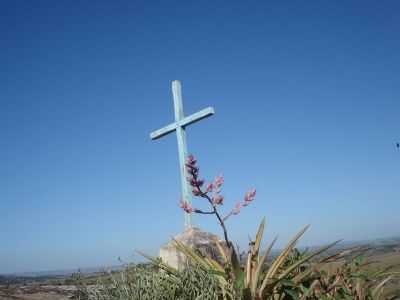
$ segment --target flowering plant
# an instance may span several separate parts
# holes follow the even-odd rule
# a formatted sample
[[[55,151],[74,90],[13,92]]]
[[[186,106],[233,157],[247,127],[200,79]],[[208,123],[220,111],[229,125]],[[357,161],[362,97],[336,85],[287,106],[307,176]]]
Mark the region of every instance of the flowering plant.
[[[238,201],[234,207],[224,216],[220,213],[220,208],[224,203],[224,198],[221,193],[224,180],[222,175],[216,177],[213,182],[206,184],[204,180],[199,178],[199,168],[193,155],[189,155],[186,164],[189,175],[188,179],[194,196],[205,199],[209,205],[209,210],[194,208],[189,202],[181,201],[179,206],[187,213],[192,213],[214,215],[222,228],[227,249],[221,246],[219,241],[215,241],[222,258],[221,261],[199,255],[194,249],[178,240],[173,240],[176,247],[182,253],[195,265],[200,267],[217,280],[221,295],[217,299],[232,300],[242,299],[240,300],[309,299],[327,299],[331,300],[340,299],[376,300],[386,284],[395,276],[395,272],[388,273],[386,269],[371,276],[360,273],[361,267],[368,264],[356,263],[355,268],[346,263],[344,265],[342,260],[353,254],[357,249],[346,249],[329,256],[321,255],[339,242],[337,241],[312,252],[307,250],[301,253],[297,250],[296,244],[310,226],[306,226],[298,232],[282,251],[271,260],[271,251],[276,241],[276,237],[262,252],[261,244],[265,226],[265,217],[260,224],[254,241],[250,240],[246,261],[242,264],[229,237],[225,223],[231,216],[239,214],[242,208],[247,206],[255,200],[256,190],[252,189],[245,194],[242,201]],[[177,278],[179,277],[179,271],[159,259],[150,257],[139,252],[160,268]],[[325,270],[329,264],[339,262],[343,266],[336,272],[328,274]]]
[[[192,207],[190,203],[181,200],[180,207],[187,213],[208,214],[215,215],[219,222],[219,223],[223,230],[225,242],[229,248],[233,249],[233,245],[229,238],[225,223],[226,220],[233,215],[236,215],[240,213],[242,207],[246,207],[255,199],[256,193],[256,189],[252,189],[246,193],[242,202],[238,200],[234,208],[229,213],[224,216],[223,217],[219,211],[219,207],[224,204],[224,198],[221,194],[222,186],[224,182],[224,179],[222,175],[217,176],[214,181],[207,184],[205,188],[203,187],[205,182],[204,179],[199,179],[199,168],[197,165],[197,160],[193,155],[189,155],[187,159],[186,165],[189,175],[188,180],[192,188],[192,193],[193,195],[207,200],[210,206],[210,210],[206,211]]]

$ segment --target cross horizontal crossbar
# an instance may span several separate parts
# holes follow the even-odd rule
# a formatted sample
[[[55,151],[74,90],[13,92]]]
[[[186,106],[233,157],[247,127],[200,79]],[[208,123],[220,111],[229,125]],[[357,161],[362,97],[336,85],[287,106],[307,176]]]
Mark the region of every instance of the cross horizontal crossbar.
[[[210,107],[208,107],[198,112],[184,118],[183,119],[176,122],[170,124],[158,130],[154,131],[150,134],[150,138],[153,140],[160,138],[176,130],[176,128],[180,127],[184,127],[199,121],[205,118],[214,114],[215,113],[214,108]]]

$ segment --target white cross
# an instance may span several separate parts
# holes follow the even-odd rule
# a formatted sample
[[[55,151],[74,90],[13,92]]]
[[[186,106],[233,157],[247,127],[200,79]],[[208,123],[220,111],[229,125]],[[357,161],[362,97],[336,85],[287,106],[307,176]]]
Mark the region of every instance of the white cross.
[[[186,165],[187,151],[185,131],[186,126],[201,120],[214,114],[214,109],[210,107],[204,109],[187,117],[184,116],[182,99],[181,84],[177,79],[172,82],[172,89],[175,113],[175,122],[151,133],[150,136],[152,140],[160,138],[176,130],[178,146],[181,180],[181,185],[182,201],[185,201],[191,204],[191,189],[187,179]],[[185,212],[185,228],[188,228],[192,226],[191,215]]]

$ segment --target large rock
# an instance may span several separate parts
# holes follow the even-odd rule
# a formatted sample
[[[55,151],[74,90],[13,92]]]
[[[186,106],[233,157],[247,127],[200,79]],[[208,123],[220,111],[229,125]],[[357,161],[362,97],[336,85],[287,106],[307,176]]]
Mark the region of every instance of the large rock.
[[[218,236],[208,232],[202,231],[199,228],[193,227],[187,229],[182,233],[174,237],[174,239],[179,241],[184,244],[190,247],[204,256],[208,256],[218,260],[220,259],[220,253],[216,245],[216,240],[220,241],[221,245],[226,245]],[[176,248],[172,240],[160,248],[160,257],[163,262],[177,269],[181,270],[185,268],[187,260],[185,255],[178,250]]]

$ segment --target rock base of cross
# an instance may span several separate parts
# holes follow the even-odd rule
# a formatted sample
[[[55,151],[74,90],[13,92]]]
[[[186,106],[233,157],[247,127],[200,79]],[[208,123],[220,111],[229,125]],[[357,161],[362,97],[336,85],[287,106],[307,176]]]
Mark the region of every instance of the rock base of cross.
[[[174,237],[174,239],[197,251],[203,256],[207,256],[219,261],[221,257],[220,253],[217,247],[216,243],[217,239],[223,247],[225,244],[217,235],[207,232],[203,231],[196,227],[191,227],[186,229],[180,234]],[[187,263],[187,259],[185,255],[176,248],[174,243],[175,242],[171,241],[164,245],[160,249],[160,257],[164,263],[166,263],[175,269],[182,270],[186,267]]]

